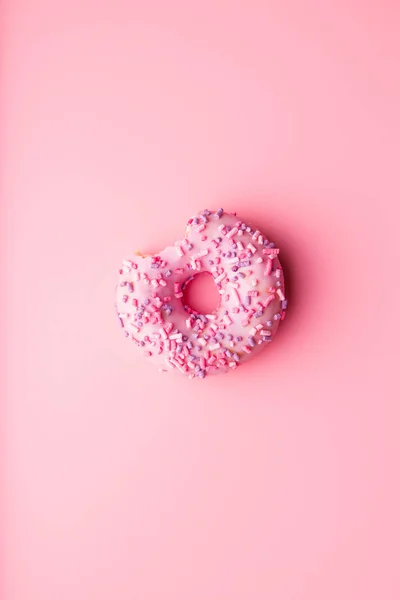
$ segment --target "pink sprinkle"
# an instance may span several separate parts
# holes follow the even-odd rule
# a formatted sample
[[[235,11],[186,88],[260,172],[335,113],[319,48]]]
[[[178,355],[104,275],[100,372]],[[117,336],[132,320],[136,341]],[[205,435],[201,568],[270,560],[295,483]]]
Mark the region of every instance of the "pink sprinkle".
[[[229,239],[236,235],[238,231],[238,229],[239,228],[235,227],[229,231],[226,236]]]
[[[270,257],[267,262],[267,265],[264,274],[265,276],[269,276],[271,274],[272,268],[272,260]]]
[[[281,314],[281,319],[279,320],[283,321],[284,320],[286,315],[286,311],[282,311]]]
[[[177,360],[173,358],[170,358],[170,363],[176,367],[176,368],[180,368],[180,366]]]
[[[235,263],[239,262],[239,258],[238,257],[234,257],[234,258],[228,260],[227,263],[228,264],[237,264]]]
[[[285,300],[285,296],[281,289],[279,288],[278,287],[277,294],[279,297],[281,301],[284,301]]]
[[[265,308],[268,307],[271,302],[275,299],[275,295],[273,294],[269,295],[271,296],[266,297],[268,298],[264,301],[264,306]]]
[[[272,335],[271,331],[267,330],[263,330],[262,329],[261,334],[264,337],[268,337]]]
[[[243,327],[247,327],[249,325],[249,321],[247,320],[243,320],[241,323],[241,324]]]
[[[138,300],[136,298],[132,298],[132,305],[135,307],[139,306],[138,305]]]
[[[238,307],[234,307],[230,310],[232,310],[232,313],[237,314],[239,313],[239,309]]]
[[[254,326],[250,331],[250,335],[252,336],[256,335],[257,331],[257,330]]]
[[[280,269],[276,269],[275,273],[275,277],[279,279],[281,275],[281,271]]]
[[[260,293],[256,290],[252,290],[248,291],[248,296],[253,297],[257,297],[259,294]]]
[[[180,269],[175,269],[174,273],[176,273],[178,275],[182,275],[182,273],[183,273],[185,269],[179,268]]]
[[[181,298],[183,297],[183,293],[181,292],[177,294],[175,294],[176,299],[177,298]]]
[[[207,362],[209,366],[210,365],[211,365],[216,362],[217,359],[214,355],[210,357]]]
[[[195,363],[191,362],[193,361],[188,361],[187,364],[188,365],[190,369],[194,369],[195,367]]]
[[[192,319],[189,317],[190,318],[186,319],[186,325],[190,330],[192,327]]]
[[[205,315],[209,320],[213,320],[213,321],[217,319],[217,316],[212,314],[207,314]]]
[[[201,232],[205,229],[205,224],[202,224],[196,228],[196,231],[200,233]]]
[[[272,287],[268,288],[268,290],[270,293],[274,293],[276,292],[276,288]]]
[[[244,249],[244,247],[241,241],[238,241],[237,243],[237,247],[239,251],[243,251]]]
[[[159,284],[163,287],[167,286],[167,282],[165,280],[161,279],[159,280]]]
[[[140,273],[136,271],[132,275],[134,281],[139,281],[140,277]]]
[[[253,254],[257,251],[254,245],[250,243],[247,246],[247,247],[252,253]]]
[[[206,241],[207,239],[207,235],[206,237],[205,235],[201,237],[201,241]]]
[[[175,352],[177,345],[177,344],[176,340],[170,340],[170,350],[173,352]]]
[[[201,357],[200,360],[200,365],[203,370],[206,366],[206,361],[204,357]]]
[[[234,361],[232,361],[228,363],[229,367],[233,369],[237,368],[237,363]]]
[[[153,302],[154,302],[154,305],[158,308],[160,308],[162,306],[162,302],[161,302],[160,298],[156,297]],[[170,301],[170,298],[169,299]]]
[[[198,338],[197,340],[198,344],[202,346],[202,347],[206,346],[207,343],[205,339],[203,338]]]
[[[151,283],[154,287],[158,287],[159,285],[159,284],[158,280],[154,279],[153,280],[152,278]]]
[[[207,361],[209,359],[211,355],[210,356],[210,352],[209,350],[205,350],[204,352],[204,356]]]
[[[216,257],[214,261],[216,265],[219,265],[221,261],[222,260],[218,257]]]
[[[247,346],[246,345],[242,347],[242,349],[245,353],[249,354],[251,353],[251,349]]]
[[[161,263],[161,268],[165,268],[167,265],[167,263],[164,259]]]
[[[216,240],[212,240],[211,243],[213,244],[214,248],[217,248],[219,245],[217,241]]]
[[[176,245],[175,248],[179,257],[183,257],[184,256],[184,252],[181,246],[180,245]]]
[[[260,231],[258,230],[256,230],[253,235],[252,238],[254,240],[256,240],[260,234]]]
[[[148,357],[152,356],[152,352],[148,351],[145,351],[144,354],[144,356]]]
[[[259,235],[257,241],[259,245],[262,245],[264,240],[262,235]]]
[[[210,351],[216,350],[220,348],[221,347],[219,343],[216,343],[209,346]]]
[[[263,259],[261,256],[256,259],[256,263],[259,264],[263,263]]]
[[[175,292],[179,292],[180,290],[180,283],[176,282],[174,284],[174,290]]]
[[[172,322],[167,322],[169,323],[165,326],[165,330],[168,335],[172,330],[174,326]]]
[[[225,315],[223,318],[224,323],[229,326],[232,324],[232,319],[228,316],[230,315]]]

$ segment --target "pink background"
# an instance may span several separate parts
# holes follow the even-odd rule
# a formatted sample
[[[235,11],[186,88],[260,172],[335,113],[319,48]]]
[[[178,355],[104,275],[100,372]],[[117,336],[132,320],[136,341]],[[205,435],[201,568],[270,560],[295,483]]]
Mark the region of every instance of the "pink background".
[[[1,25],[1,161],[5,295],[5,401],[2,406],[4,598],[10,600],[396,600],[400,599],[399,350],[400,82],[400,8],[396,0],[288,0],[232,0],[180,1],[4,0]],[[113,296],[119,262],[135,249],[154,250],[182,236],[185,220],[196,210],[222,205],[259,225],[280,245],[288,276],[291,310],[271,349],[233,374],[194,382],[157,373],[122,337],[114,315]]]

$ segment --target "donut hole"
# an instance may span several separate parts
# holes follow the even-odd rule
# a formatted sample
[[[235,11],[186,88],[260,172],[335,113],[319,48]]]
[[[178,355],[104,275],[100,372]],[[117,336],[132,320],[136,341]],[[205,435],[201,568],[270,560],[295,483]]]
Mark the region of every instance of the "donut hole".
[[[193,279],[189,281],[184,290],[182,299],[183,305],[200,314],[211,314],[217,309],[220,303],[220,295],[212,277],[210,273],[205,272],[195,275]]]

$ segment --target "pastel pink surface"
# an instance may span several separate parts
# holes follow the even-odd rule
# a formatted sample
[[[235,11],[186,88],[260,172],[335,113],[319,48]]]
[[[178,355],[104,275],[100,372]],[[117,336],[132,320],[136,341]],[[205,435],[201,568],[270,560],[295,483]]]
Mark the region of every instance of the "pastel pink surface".
[[[2,93],[1,173],[6,215],[4,267],[6,298],[7,391],[3,411],[5,451],[4,598],[8,600],[187,600],[338,600],[398,600],[400,592],[399,382],[399,193],[398,159],[400,150],[399,8],[395,2],[246,1],[168,2],[9,0],[2,4]],[[187,217],[205,206],[227,208],[258,224],[281,247],[291,307],[272,348],[232,374],[196,382],[161,376],[122,340],[113,309],[115,278],[121,259],[136,249],[156,250],[180,237]]]

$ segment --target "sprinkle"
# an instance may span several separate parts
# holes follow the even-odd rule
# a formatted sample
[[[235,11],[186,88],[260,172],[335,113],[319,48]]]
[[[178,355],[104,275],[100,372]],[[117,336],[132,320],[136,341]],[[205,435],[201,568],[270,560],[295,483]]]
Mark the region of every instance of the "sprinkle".
[[[148,357],[152,356],[152,352],[150,351],[145,351],[144,354],[144,356]]]
[[[200,226],[196,228],[196,231],[200,233],[201,232],[206,228],[205,224],[201,224]]]
[[[262,235],[259,235],[257,239],[257,241],[259,245],[263,245],[264,240]]]
[[[180,245],[176,245],[175,248],[179,257],[183,257],[184,256],[184,252],[181,246]]]
[[[215,344],[209,346],[210,351],[216,350],[220,348],[221,347],[219,343],[215,343]]]
[[[253,255],[257,250],[253,244],[251,243],[250,242],[247,246],[247,247],[251,252]]]
[[[221,282],[226,276],[226,273],[224,272],[216,278],[214,279],[214,283],[217,284]]]
[[[257,279],[253,279],[252,282],[251,281],[253,287],[254,287],[258,284],[258,280]]]
[[[272,260],[270,257],[267,262],[267,265],[264,274],[265,276],[269,276],[271,274],[272,270]]]
[[[260,231],[258,230],[256,230],[252,236],[252,239],[255,240],[257,239],[260,234]]]
[[[232,319],[228,316],[230,315],[225,315],[223,318],[224,323],[229,326],[232,324]]]
[[[233,307],[232,309],[232,313],[237,314],[239,313],[239,308],[237,307]]]
[[[264,337],[268,337],[272,335],[272,332],[268,330],[262,330],[260,333],[260,335]]]
[[[229,231],[226,236],[229,240],[230,239],[238,233],[238,229],[239,228],[235,227]]]
[[[247,307],[248,306],[251,304],[251,299],[250,295],[246,295],[248,296],[245,296],[244,303]]]
[[[219,208],[216,212],[214,216],[215,219],[219,219],[223,214],[223,212],[224,212],[222,208]]]
[[[282,309],[286,310],[287,308],[288,303],[286,299],[282,301]]]
[[[280,269],[276,269],[275,273],[275,277],[278,279],[279,279],[281,275],[281,271]]]
[[[198,340],[197,340],[199,345],[203,347],[207,345],[207,343],[205,339],[203,338],[198,338]]]
[[[183,293],[181,291],[180,293],[176,293],[175,296],[177,298],[181,298],[183,297]]]
[[[284,301],[285,299],[285,297],[281,289],[280,288],[277,290],[277,294],[281,301]]]
[[[239,262],[239,258],[237,257],[236,257],[229,259],[227,262],[227,264],[235,264]]]
[[[260,293],[256,290],[251,290],[248,292],[248,296],[253,297],[257,297],[259,294]]]
[[[175,333],[177,334],[170,335],[169,338],[171,340],[182,340],[182,334],[180,333]]]
[[[245,353],[249,354],[251,353],[251,349],[247,346],[246,345],[242,347],[242,349]]]
[[[159,284],[163,287],[167,286],[167,282],[163,279],[160,279],[159,282]]]
[[[255,345],[255,341],[253,337],[249,337],[248,340],[249,345],[252,347],[256,346]]]

